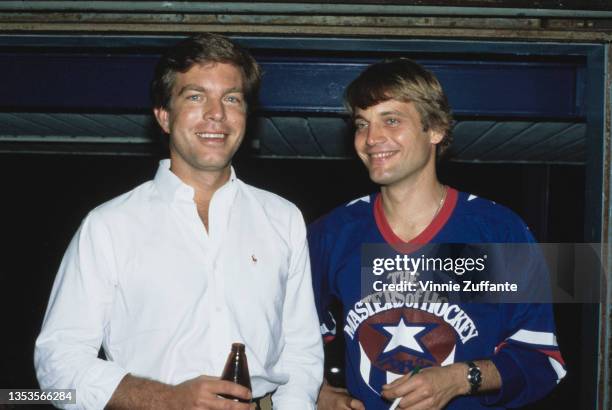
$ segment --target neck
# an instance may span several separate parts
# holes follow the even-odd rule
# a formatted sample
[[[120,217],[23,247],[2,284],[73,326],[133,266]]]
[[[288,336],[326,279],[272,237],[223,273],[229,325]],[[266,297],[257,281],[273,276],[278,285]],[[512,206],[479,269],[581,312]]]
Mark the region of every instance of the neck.
[[[401,183],[382,187],[381,192],[383,208],[386,218],[392,230],[398,237],[407,242],[419,235],[433,220],[437,215],[442,207],[446,194],[446,187],[439,182],[434,172],[429,177],[425,176],[413,181],[405,181]]]
[[[214,193],[230,179],[231,173],[231,169],[229,165],[221,170],[209,171],[196,171],[191,168],[184,168],[171,161],[170,170],[182,180],[186,184],[190,186],[194,189],[194,201],[196,204],[197,210],[206,230],[208,230],[208,212],[210,202]]]
[[[194,199],[196,203],[203,201],[209,201],[215,191],[225,184],[229,179],[231,175],[231,170],[229,166],[219,171],[198,171],[196,172],[191,170],[187,171],[171,165],[170,170],[174,173],[186,184],[190,186],[194,189],[195,193]]]

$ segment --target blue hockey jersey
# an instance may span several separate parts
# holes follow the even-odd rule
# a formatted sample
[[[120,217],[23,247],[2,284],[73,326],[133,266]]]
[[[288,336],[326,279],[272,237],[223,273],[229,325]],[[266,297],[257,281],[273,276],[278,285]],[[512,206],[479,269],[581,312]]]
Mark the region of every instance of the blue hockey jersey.
[[[414,367],[439,366],[471,360],[491,359],[499,371],[502,381],[502,390],[490,394],[457,397],[448,404],[447,409],[497,409],[521,406],[545,396],[565,375],[564,363],[556,341],[554,320],[551,305],[543,303],[505,303],[501,304],[463,303],[436,303],[435,294],[424,294],[418,302],[382,306],[364,302],[360,278],[362,244],[386,243],[395,246],[403,242],[393,232],[385,219],[380,194],[374,194],[349,202],[309,226],[309,239],[314,289],[323,337],[333,338],[335,322],[329,318],[328,307],[335,297],[342,305],[344,338],[346,346],[346,382],[349,393],[363,402],[368,410],[388,409],[390,404],[380,396],[381,386],[409,373]],[[523,221],[509,209],[484,199],[449,188],[445,202],[432,222],[412,243],[513,243],[534,242],[533,238]]]

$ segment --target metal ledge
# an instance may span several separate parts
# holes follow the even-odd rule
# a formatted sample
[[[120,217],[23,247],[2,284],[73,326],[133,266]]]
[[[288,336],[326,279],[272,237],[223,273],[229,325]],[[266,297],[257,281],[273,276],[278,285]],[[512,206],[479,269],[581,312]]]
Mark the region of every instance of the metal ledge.
[[[604,10],[580,10],[528,8],[474,7],[434,6],[346,3],[341,4],[319,3],[235,2],[180,2],[158,1],[125,2],[121,1],[90,1],[86,2],[74,1],[5,1],[0,3],[0,11],[13,12],[19,11],[23,12],[34,11],[41,12],[54,11],[101,12],[190,13],[230,13],[301,14],[318,15],[322,14],[337,15],[395,15],[462,16],[540,17],[595,18],[612,18],[612,11]]]
[[[489,40],[494,38],[508,40],[584,42],[612,42],[612,32],[606,31],[555,29],[517,29],[481,28],[419,27],[387,27],[381,26],[355,27],[351,25],[339,26],[293,25],[225,24],[154,24],[150,23],[128,24],[113,23],[85,24],[77,22],[21,22],[19,23],[0,23],[0,32],[25,33],[46,32],[67,33],[106,33],[110,35],[117,33],[155,33],[180,34],[204,32],[211,32],[234,35],[240,34],[244,35],[321,36],[348,37],[362,36],[366,37],[423,38],[450,39],[474,39]]]

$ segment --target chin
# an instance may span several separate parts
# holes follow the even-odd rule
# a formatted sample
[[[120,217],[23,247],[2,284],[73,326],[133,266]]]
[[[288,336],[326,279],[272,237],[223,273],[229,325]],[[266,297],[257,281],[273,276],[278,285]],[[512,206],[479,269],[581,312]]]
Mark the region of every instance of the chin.
[[[369,169],[369,176],[372,181],[378,184],[383,185],[387,184],[393,181],[394,179],[393,175],[389,175],[389,173],[379,169]]]
[[[196,159],[196,160],[199,165],[204,168],[221,168],[225,166],[230,162],[230,158],[227,156],[206,155]]]
[[[215,171],[213,172],[221,171],[229,167],[229,163],[225,162],[226,163],[213,163],[209,162],[207,163],[203,163],[199,164],[199,169],[203,171]]]
[[[379,185],[387,185],[393,182],[393,179],[389,177],[380,176],[376,176],[370,175],[370,177],[371,181]]]

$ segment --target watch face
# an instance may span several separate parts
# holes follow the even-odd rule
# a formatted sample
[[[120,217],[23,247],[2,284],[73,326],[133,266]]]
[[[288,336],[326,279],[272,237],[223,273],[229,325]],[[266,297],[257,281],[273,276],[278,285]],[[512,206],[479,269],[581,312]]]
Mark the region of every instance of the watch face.
[[[482,379],[480,371],[477,369],[473,369],[472,376],[473,379],[475,383],[480,384]]]
[[[477,367],[470,367],[469,371],[468,372],[468,379],[471,385],[476,388],[480,386],[482,379],[481,370]]]

